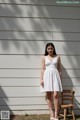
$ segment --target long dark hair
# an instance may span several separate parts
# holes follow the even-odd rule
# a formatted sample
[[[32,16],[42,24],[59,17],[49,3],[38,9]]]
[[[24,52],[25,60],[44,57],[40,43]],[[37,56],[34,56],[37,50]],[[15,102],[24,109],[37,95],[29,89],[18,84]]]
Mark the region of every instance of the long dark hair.
[[[53,43],[47,43],[45,48],[45,52],[44,56],[48,55],[47,48],[48,46],[52,46],[54,49],[53,54],[56,55],[57,55],[56,52],[55,47]]]

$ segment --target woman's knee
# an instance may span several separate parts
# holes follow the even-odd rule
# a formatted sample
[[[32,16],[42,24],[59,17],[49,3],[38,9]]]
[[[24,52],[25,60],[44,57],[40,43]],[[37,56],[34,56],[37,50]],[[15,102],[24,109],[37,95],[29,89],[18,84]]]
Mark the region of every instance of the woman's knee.
[[[47,99],[45,100],[50,99],[52,98],[52,93],[50,92],[46,92],[45,98]]]
[[[58,93],[59,92],[55,91],[53,96],[54,96],[55,99],[58,99]]]

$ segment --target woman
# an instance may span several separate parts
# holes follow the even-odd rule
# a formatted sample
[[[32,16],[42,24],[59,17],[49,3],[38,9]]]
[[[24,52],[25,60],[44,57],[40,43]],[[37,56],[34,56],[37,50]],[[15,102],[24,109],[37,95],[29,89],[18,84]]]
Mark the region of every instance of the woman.
[[[47,102],[50,112],[50,120],[58,120],[58,92],[62,92],[61,76],[61,60],[59,55],[58,57],[56,53],[55,46],[52,44],[54,43],[47,43],[45,50],[45,54],[42,58],[41,65],[42,63],[41,70],[41,71],[40,85],[41,85],[40,91],[42,92],[46,92],[46,98]],[[53,95],[54,100],[54,104],[55,112],[53,112],[52,97]]]

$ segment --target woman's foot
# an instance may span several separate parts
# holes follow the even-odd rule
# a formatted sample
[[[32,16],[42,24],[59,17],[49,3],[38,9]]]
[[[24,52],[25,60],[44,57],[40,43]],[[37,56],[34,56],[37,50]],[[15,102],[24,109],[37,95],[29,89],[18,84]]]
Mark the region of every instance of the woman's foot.
[[[54,115],[53,111],[50,111],[50,120],[54,120],[55,118],[54,119]]]
[[[58,118],[58,114],[59,113],[55,112],[55,119],[53,120],[60,120]]]
[[[53,118],[50,118],[50,120],[55,120],[54,116]]]
[[[54,118],[54,120],[60,120],[58,118]]]

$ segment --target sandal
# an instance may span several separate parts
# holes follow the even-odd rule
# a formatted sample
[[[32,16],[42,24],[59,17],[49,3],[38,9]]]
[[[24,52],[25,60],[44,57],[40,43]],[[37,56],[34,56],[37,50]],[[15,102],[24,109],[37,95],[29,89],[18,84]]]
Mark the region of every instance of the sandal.
[[[54,116],[53,118],[50,118],[50,120],[55,120]]]
[[[57,118],[53,119],[56,120],[60,120]]]
[[[59,113],[55,112],[55,119],[53,120],[60,120],[58,118],[58,114]]]
[[[50,114],[53,114],[50,116],[50,120],[55,120],[54,116],[52,115],[54,114],[53,111],[50,111]]]

